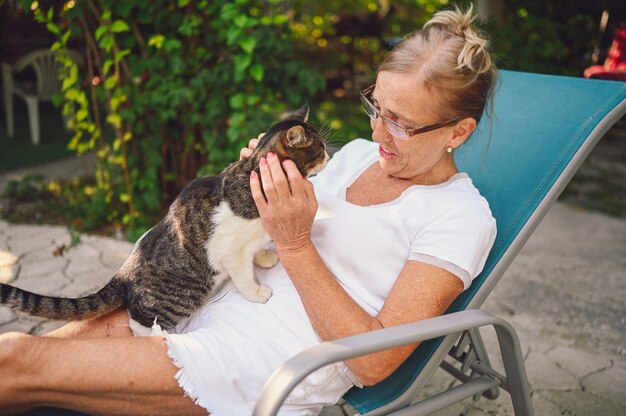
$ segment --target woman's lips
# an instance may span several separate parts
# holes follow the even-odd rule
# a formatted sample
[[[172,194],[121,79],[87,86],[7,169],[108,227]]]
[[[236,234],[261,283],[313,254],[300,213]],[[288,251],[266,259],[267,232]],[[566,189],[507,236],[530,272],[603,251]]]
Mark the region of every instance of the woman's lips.
[[[383,146],[379,146],[379,152],[380,156],[386,159],[390,159],[396,156],[394,153],[391,153],[386,151],[381,147]]]

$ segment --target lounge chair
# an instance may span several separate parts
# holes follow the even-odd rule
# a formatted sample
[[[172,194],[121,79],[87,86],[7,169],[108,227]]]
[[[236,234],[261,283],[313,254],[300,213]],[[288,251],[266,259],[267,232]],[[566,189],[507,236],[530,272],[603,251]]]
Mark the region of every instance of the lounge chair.
[[[272,375],[261,392],[253,414],[257,416],[275,415],[283,400],[297,383],[318,368],[330,363],[417,341],[422,341],[418,348],[394,374],[375,386],[363,388],[354,387],[343,398],[362,415],[426,415],[469,397],[496,398],[501,387],[510,394],[516,416],[534,414],[519,341],[513,328],[505,321],[479,308],[594,146],[607,130],[626,113],[626,83],[505,71],[500,71],[501,77],[495,100],[496,117],[491,128],[483,121],[475,135],[458,151],[457,160],[460,170],[467,171],[477,187],[489,202],[498,227],[498,235],[484,269],[471,286],[458,297],[443,316],[324,343],[305,351],[289,360]],[[417,397],[435,371],[440,366],[462,383],[448,390],[415,403]],[[481,326],[493,326],[496,330],[506,374],[500,374],[491,366],[478,330]]]

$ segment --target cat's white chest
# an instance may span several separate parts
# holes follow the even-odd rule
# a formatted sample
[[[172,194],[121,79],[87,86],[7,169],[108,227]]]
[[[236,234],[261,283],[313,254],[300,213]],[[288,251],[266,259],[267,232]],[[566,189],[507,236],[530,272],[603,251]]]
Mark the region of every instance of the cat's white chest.
[[[265,245],[271,240],[263,226],[260,218],[246,219],[235,215],[226,202],[222,202],[218,207],[212,217],[213,231],[206,245],[207,255],[209,263],[213,270],[217,271],[218,275],[214,276],[215,283],[218,287],[226,278],[230,276],[238,290],[249,300],[257,302],[265,302],[271,295],[271,289],[259,285],[253,277],[253,263],[254,259],[261,267],[271,267],[277,263],[278,258],[275,253],[262,250]]]

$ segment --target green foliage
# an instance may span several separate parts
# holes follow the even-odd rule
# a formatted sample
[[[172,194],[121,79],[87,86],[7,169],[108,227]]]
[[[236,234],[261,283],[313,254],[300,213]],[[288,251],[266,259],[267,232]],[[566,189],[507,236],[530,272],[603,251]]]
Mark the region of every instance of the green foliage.
[[[599,37],[598,27],[604,6],[601,2],[549,2],[537,0],[508,0],[506,6],[504,20],[500,25],[491,24],[489,28],[501,68],[540,73],[580,76],[589,64],[589,56]]]
[[[94,215],[90,212],[93,206],[99,206],[92,201],[95,196],[96,183],[94,179],[86,177],[59,181],[47,181],[43,175],[28,175],[20,179],[9,181],[2,194],[5,201],[0,207],[0,216],[13,222],[42,223],[50,223],[62,225],[69,225],[70,233],[77,233],[82,230],[88,230],[101,229],[107,225],[104,215]]]
[[[323,79],[307,65],[293,60],[292,36],[286,15],[270,1],[253,0],[221,1],[191,0],[145,0],[69,2],[60,8],[40,9],[27,0],[21,0],[25,8],[34,9],[34,17],[58,38],[53,46],[63,67],[61,75],[63,112],[70,117],[70,126],[74,133],[69,147],[78,153],[95,150],[98,156],[96,183],[90,189],[88,197],[76,202],[85,207],[86,223],[95,224],[104,221],[125,226],[132,235],[137,235],[154,223],[155,218],[184,185],[200,173],[216,173],[238,157],[239,148],[261,132],[283,111],[299,107],[325,85]],[[79,67],[69,52],[72,44],[82,44],[85,51],[85,67]]]
[[[391,2],[386,0],[326,0],[314,2],[294,0],[293,30],[300,41],[297,45],[300,55],[324,74],[328,84],[329,98],[335,99],[347,96],[355,97],[358,90],[374,79],[374,69],[378,66],[389,47],[389,41],[397,40],[421,27],[437,11],[457,6],[464,9],[477,2],[468,0],[400,0]],[[498,23],[481,24],[491,41],[500,68],[533,72],[580,76],[589,63],[589,56],[599,38],[598,27],[605,4],[601,2],[564,2],[537,0],[500,0],[503,9],[502,21]],[[494,7],[499,2],[484,2]]]
[[[307,102],[313,104],[313,120],[334,130],[333,137],[338,143],[369,134],[369,122],[359,108],[358,91],[373,81],[376,69],[392,42],[423,26],[433,13],[456,4],[466,9],[470,0],[354,0],[292,1],[268,0],[124,0],[66,1],[62,7],[37,8],[31,0],[20,0],[26,10],[33,9],[34,16],[57,38],[53,47],[62,63],[63,94],[58,99],[74,133],[68,147],[80,154],[94,149],[99,157],[95,183],[81,184],[65,196],[85,228],[107,223],[124,227],[132,239],[152,224],[179,190],[198,174],[213,174],[238,157],[238,150],[275,120],[278,114]],[[486,26],[501,68],[579,76],[588,62],[585,56],[592,48],[602,6],[596,2],[556,2],[507,0],[503,23]],[[86,61],[80,67],[68,50],[80,49]]]
[[[328,92],[333,99],[349,96],[356,97],[359,89],[373,80],[375,68],[381,63],[385,53],[389,48],[389,42],[398,39],[422,26],[435,11],[449,5],[448,0],[400,0],[396,1],[356,0],[343,1],[329,0],[314,2],[296,0],[293,5],[294,13],[292,26],[296,37],[299,41],[296,46],[300,55],[323,74],[328,83]]]

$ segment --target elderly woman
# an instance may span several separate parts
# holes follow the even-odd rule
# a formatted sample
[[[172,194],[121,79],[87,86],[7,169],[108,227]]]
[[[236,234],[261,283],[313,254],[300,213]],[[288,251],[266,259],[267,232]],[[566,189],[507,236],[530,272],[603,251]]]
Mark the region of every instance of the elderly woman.
[[[96,320],[70,324],[42,338],[13,333],[0,336],[0,413],[14,413],[45,405],[77,410],[91,414],[186,414],[249,415],[261,386],[275,368],[300,351],[320,342],[440,315],[481,270],[495,236],[495,222],[486,203],[465,173],[457,171],[453,152],[471,136],[492,94],[495,70],[483,39],[472,27],[472,14],[455,11],[438,12],[422,30],[406,38],[390,53],[380,68],[375,84],[362,91],[362,103],[371,121],[373,141],[355,140],[336,153],[324,171],[310,181],[302,178],[292,162],[269,156],[262,163],[260,174],[249,179],[262,220],[282,261],[272,269],[255,271],[257,279],[273,288],[274,294],[266,304],[249,303],[231,286],[171,333],[148,337],[133,337],[127,326],[128,314],[122,310]],[[373,385],[391,374],[417,346],[409,345],[327,366],[312,374],[291,393],[280,414],[316,415],[324,405],[333,404],[353,385]],[[242,149],[243,158],[251,149]]]

